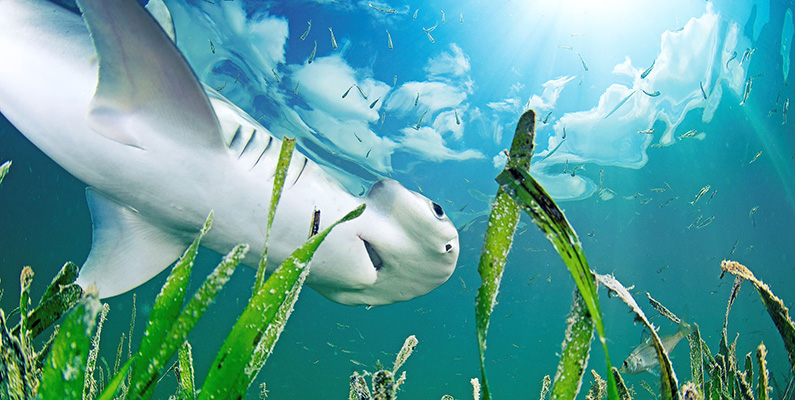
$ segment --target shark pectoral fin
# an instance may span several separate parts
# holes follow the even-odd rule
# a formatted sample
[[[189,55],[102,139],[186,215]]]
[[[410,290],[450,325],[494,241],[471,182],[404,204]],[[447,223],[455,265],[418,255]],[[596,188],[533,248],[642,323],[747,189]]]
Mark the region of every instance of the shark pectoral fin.
[[[155,19],[160,25],[172,41],[176,43],[176,35],[172,16],[169,10],[163,1],[164,0],[149,0],[145,8]]]
[[[100,298],[115,296],[130,290],[144,283],[162,271],[176,260],[189,244],[145,220],[137,211],[118,203],[92,188],[87,188],[86,195],[93,222],[92,248],[86,261],[81,269],[77,282],[85,289],[93,283],[98,288]]]
[[[89,125],[100,134],[124,144],[146,149],[154,147],[165,138],[185,146],[202,146],[220,150],[225,148],[219,123],[201,84],[180,52],[155,19],[140,6],[137,1],[115,0],[79,0],[78,4],[91,35],[99,60],[99,77],[88,118]]]

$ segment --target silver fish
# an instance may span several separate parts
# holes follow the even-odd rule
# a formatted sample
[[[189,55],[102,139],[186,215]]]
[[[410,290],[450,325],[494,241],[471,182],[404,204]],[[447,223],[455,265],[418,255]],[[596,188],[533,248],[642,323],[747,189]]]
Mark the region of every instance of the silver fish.
[[[464,23],[464,20],[463,13],[460,14],[459,22],[462,24]]]
[[[733,60],[736,59],[737,55],[737,53],[735,50],[727,61],[725,65],[728,70],[729,63]]]
[[[413,15],[412,19],[415,20],[417,19],[418,13],[418,9],[416,9]]]
[[[700,88],[702,95],[704,99],[707,99],[708,97],[703,84],[702,82],[698,82],[700,83]]]
[[[661,92],[659,91],[651,92],[651,93],[646,91],[642,89],[641,89],[643,93],[651,97],[655,97],[660,96]]]
[[[360,94],[363,98],[363,99],[367,100],[368,98],[368,97],[358,85],[357,83],[356,85],[354,85],[358,90]]]
[[[435,43],[435,40],[430,33],[430,31],[425,31],[426,34],[428,38],[431,43]]]
[[[312,51],[309,56],[308,61],[307,63],[310,64],[312,63],[315,57],[317,48],[317,43],[318,42],[314,41],[314,46]]]
[[[620,373],[637,374],[648,371],[659,367],[659,364],[656,350],[650,340],[635,348],[622,364]],[[677,332],[673,335],[660,338],[663,347],[667,353],[670,353],[682,338],[692,333],[693,329],[689,324],[682,322]]]
[[[438,26],[438,22],[437,22],[430,28],[423,28],[423,30],[427,33],[434,31],[437,27]]]
[[[738,104],[743,105],[746,103],[746,102],[750,94],[752,87],[753,78],[749,78],[746,82],[745,84],[742,101]]]
[[[272,68],[272,73],[275,79],[277,84],[280,83],[280,78],[276,71],[273,69]]]
[[[395,74],[393,78],[393,86],[395,86],[397,82],[397,75]]]
[[[390,14],[396,14],[398,13],[396,9],[388,8],[383,8],[374,6],[372,3],[368,3],[369,6],[375,10],[378,11]]]
[[[790,100],[788,97],[783,104],[782,112],[783,122],[782,120],[782,125],[786,125],[787,123],[787,112],[789,107],[790,101]]]
[[[333,49],[337,51],[338,47],[333,31],[331,27],[328,28],[330,33],[332,46]]]
[[[583,58],[580,53],[577,52],[577,54],[581,62],[584,69],[584,71],[588,71],[589,69],[586,64]]]
[[[652,135],[654,133],[654,129],[653,127],[646,130],[638,131],[639,135],[640,134]]]
[[[355,85],[351,85],[343,94],[342,97],[343,99],[346,98],[350,91]]]
[[[304,41],[308,35],[311,29],[311,20],[307,21],[308,26],[304,33],[300,36],[299,40]]]
[[[652,71],[655,65],[656,61],[657,60],[654,60],[651,65],[651,66],[646,69],[641,75],[640,77],[641,79],[645,79]]]
[[[462,124],[461,123],[460,119],[457,113],[457,110],[454,110],[455,120],[456,118],[456,124],[458,125]]]
[[[756,50],[756,48],[747,48],[744,52],[740,61],[740,65],[742,65],[744,61],[750,61],[750,59],[753,54]]]
[[[212,54],[215,54],[215,48],[213,42],[209,39],[208,39],[210,46],[210,47]]]
[[[371,109],[373,109],[380,99],[380,97],[378,98],[371,103],[369,107]]]
[[[297,80],[296,85],[294,89],[294,95],[297,95],[298,94],[299,84],[300,86],[300,81],[298,81]]]
[[[391,35],[388,30],[386,30],[388,42],[388,47],[391,51],[393,48],[393,43]]]
[[[414,104],[415,108],[418,104],[419,99],[420,95],[418,91],[417,93]]]
[[[421,115],[416,126],[412,127],[413,129],[418,130],[420,129],[422,121],[424,117],[427,112],[428,111],[426,111],[421,114]]]
[[[445,23],[445,14],[443,10],[439,10],[441,11],[441,19],[442,23]]]

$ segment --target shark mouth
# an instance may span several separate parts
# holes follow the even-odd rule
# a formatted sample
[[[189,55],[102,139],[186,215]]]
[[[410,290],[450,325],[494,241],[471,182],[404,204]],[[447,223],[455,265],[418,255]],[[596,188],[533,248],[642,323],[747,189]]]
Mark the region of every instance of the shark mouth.
[[[374,248],[367,240],[361,239],[363,242],[366,250],[375,270],[378,271],[383,267],[383,261]]]

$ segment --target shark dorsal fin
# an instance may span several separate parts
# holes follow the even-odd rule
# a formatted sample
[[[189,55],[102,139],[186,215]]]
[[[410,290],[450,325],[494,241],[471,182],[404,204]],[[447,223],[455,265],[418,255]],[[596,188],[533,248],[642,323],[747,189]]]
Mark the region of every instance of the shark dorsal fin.
[[[160,136],[186,145],[210,147],[220,149],[225,148],[217,118],[200,83],[185,59],[156,21],[135,1],[109,0],[82,0],[77,1],[90,32],[99,60],[99,78],[88,116],[89,125],[98,133],[118,142],[131,146],[146,149],[156,146]]]

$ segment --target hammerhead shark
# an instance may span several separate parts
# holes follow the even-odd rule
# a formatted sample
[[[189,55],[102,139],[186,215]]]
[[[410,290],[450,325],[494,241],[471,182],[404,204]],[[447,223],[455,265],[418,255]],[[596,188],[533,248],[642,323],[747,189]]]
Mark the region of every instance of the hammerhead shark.
[[[101,298],[119,295],[144,283],[172,264],[192,241],[210,211],[214,209],[214,222],[202,245],[223,255],[238,243],[248,243],[251,248],[243,263],[256,268],[265,243],[265,225],[281,141],[239,108],[198,80],[189,64],[155,19],[135,0],[78,0],[82,16],[44,0],[0,0],[0,112],[28,139],[63,168],[88,185],[86,195],[93,223],[92,247],[77,280],[81,286],[95,285]],[[445,282],[455,269],[459,251],[458,232],[438,204],[390,179],[376,181],[364,198],[354,196],[313,161],[296,152],[291,162],[268,244],[269,273],[306,240],[314,209],[321,210],[321,229],[364,202],[368,206],[360,217],[335,228],[314,254],[306,284],[334,302],[351,305],[383,305],[422,296]]]

